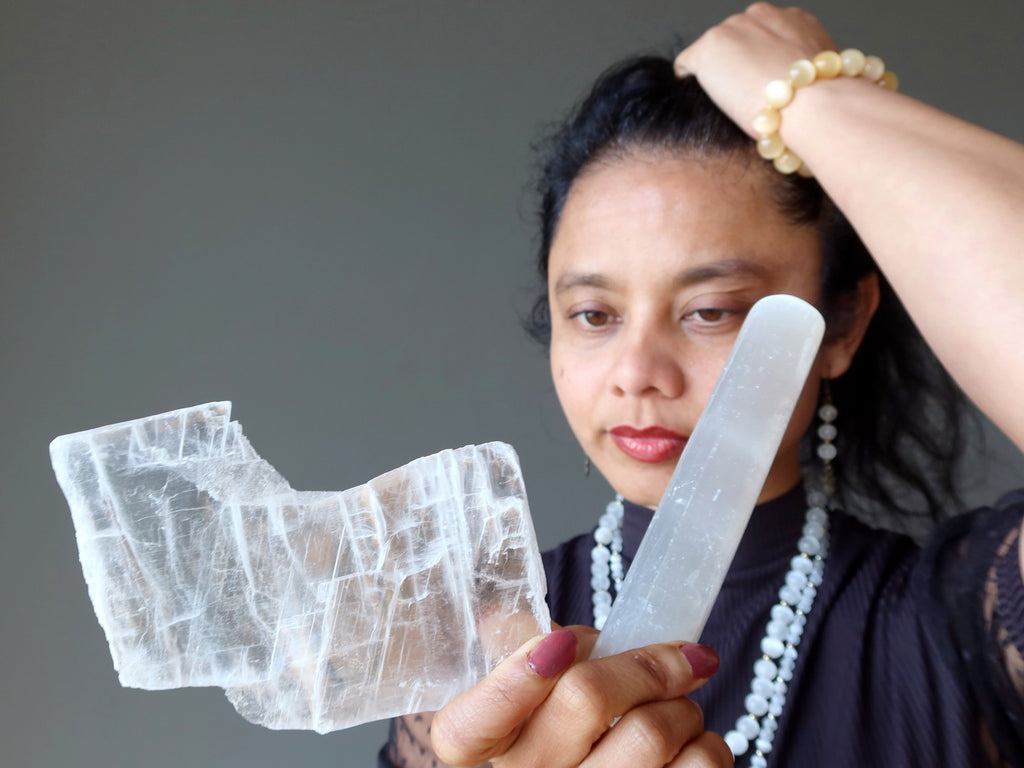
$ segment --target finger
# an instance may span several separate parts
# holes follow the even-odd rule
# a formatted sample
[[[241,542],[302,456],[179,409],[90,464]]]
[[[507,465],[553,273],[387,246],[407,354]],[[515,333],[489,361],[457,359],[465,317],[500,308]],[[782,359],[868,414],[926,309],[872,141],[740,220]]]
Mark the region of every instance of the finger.
[[[581,625],[574,625],[570,627],[579,639],[579,647],[576,660],[581,661],[589,659],[593,649],[601,633],[589,626]]]
[[[707,38],[711,35],[718,34],[722,24],[707,30],[695,40],[678,53],[673,62],[673,69],[676,76],[680,78],[692,75],[697,76],[701,70],[701,55],[708,46]]]
[[[675,58],[673,62],[673,70],[676,77],[681,78],[693,75],[697,72],[694,51],[695,42],[682,50]]]
[[[767,3],[759,2],[752,5],[746,10],[746,15],[762,28],[770,32],[781,41],[787,41],[801,48],[804,55],[811,56],[825,49],[837,49],[835,43],[816,16],[799,7],[780,8]]]
[[[686,744],[677,756],[667,764],[666,768],[733,768],[735,759],[730,749],[721,737],[716,733],[705,731],[698,736],[692,741]]]
[[[681,645],[664,643],[653,645],[613,656],[577,664],[566,671],[509,748],[508,756],[532,756],[537,765],[576,765],[588,754],[595,743],[608,729],[613,721],[640,706],[652,702],[679,699],[701,686],[718,668],[718,655],[706,646],[690,643]]]
[[[664,766],[673,760],[685,746],[703,733],[703,716],[699,707],[688,698],[680,698],[675,700],[650,703],[634,709],[625,715],[600,740],[589,757],[582,763],[581,768],[600,768],[604,766],[622,766],[622,755],[630,755],[630,765],[641,766]]]
[[[678,54],[673,63],[673,68],[677,77],[684,77],[690,75],[698,75],[701,71],[701,58],[707,49],[712,49],[711,56],[715,58],[716,52],[724,48],[737,47],[742,48],[745,40],[753,29],[759,29],[762,33],[768,31],[767,28],[761,28],[761,21],[755,7],[759,5],[767,5],[769,9],[778,10],[764,2],[749,7],[746,11],[729,16],[721,22],[705,31],[701,36]]]
[[[701,75],[702,56],[710,56],[709,63],[717,67],[730,66],[728,60],[735,56],[745,56],[759,51],[763,54],[768,53],[767,45],[775,49],[776,68],[783,67],[795,59],[813,55],[824,49],[838,50],[836,44],[817,18],[800,8],[780,8],[768,3],[760,2],[751,5],[744,12],[732,15],[706,32],[696,41],[681,52],[674,61],[674,70],[677,76]]]
[[[452,765],[475,765],[503,752],[515,738],[522,723],[547,697],[561,674],[575,662],[579,640],[572,629],[559,629],[547,635],[535,638],[525,644],[499,665],[480,683],[459,696],[436,714],[432,723],[431,738],[435,751],[441,759]]]

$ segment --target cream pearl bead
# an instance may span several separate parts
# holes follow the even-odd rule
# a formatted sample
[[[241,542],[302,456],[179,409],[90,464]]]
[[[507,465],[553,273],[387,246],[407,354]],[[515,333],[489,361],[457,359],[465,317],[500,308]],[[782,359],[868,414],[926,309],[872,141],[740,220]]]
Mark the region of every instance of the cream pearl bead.
[[[777,132],[781,124],[781,115],[775,108],[767,107],[761,110],[755,115],[753,123],[754,130],[761,135],[768,135]]]
[[[781,136],[777,133],[774,133],[760,137],[757,142],[757,150],[761,157],[766,160],[773,160],[783,153],[786,148]]]
[[[878,84],[888,90],[893,91],[897,91],[899,86],[899,81],[897,76],[892,72],[886,71],[878,81]]]
[[[782,173],[788,175],[798,170],[802,164],[801,158],[789,149],[787,149],[773,160],[774,167]]]
[[[794,93],[793,86],[788,82],[784,80],[773,80],[768,83],[765,90],[765,95],[767,103],[772,107],[776,109],[781,109],[789,104],[792,100]]]
[[[829,50],[825,50],[818,54],[813,60],[819,78],[823,78],[830,79],[839,76],[842,70],[842,59],[838,52]]]
[[[790,84],[795,88],[804,87],[813,83],[817,75],[817,71],[815,65],[810,61],[806,59],[801,59],[790,64],[788,71],[788,76]]]
[[[865,56],[865,63],[862,76],[876,83],[881,78],[885,71],[884,63],[882,59],[873,55]]]
[[[865,65],[865,55],[859,49],[850,48],[841,52],[842,66],[842,75],[852,77],[859,76],[863,70]]]

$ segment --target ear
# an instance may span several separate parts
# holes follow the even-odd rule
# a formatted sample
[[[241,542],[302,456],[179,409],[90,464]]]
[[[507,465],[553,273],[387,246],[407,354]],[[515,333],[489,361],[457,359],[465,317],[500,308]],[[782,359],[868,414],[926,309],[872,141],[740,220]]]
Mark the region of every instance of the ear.
[[[877,273],[872,272],[859,280],[856,291],[833,308],[821,353],[821,370],[823,378],[832,379],[839,377],[847,371],[879,304],[880,293]]]

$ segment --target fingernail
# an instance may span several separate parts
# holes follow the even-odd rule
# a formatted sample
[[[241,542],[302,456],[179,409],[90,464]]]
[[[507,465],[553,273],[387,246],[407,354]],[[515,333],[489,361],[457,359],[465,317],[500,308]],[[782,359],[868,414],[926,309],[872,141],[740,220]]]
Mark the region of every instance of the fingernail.
[[[527,660],[531,669],[542,677],[550,679],[564,671],[572,664],[576,657],[578,639],[569,629],[559,629],[546,636],[528,655]]]
[[[694,643],[689,643],[680,646],[680,650],[689,663],[694,678],[701,679],[710,677],[718,670],[720,663],[719,655],[708,646]]]

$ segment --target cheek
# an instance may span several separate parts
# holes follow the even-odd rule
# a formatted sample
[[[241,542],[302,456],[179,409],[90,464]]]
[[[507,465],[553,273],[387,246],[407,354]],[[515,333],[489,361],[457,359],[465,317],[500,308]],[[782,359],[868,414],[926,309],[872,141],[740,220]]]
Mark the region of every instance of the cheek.
[[[592,409],[596,396],[595,385],[596,377],[589,373],[585,366],[575,363],[554,346],[551,353],[551,369],[554,386],[561,407],[573,430],[577,431],[583,421]]]
[[[567,367],[564,357],[559,347],[553,343],[549,349],[549,363],[552,379],[556,386],[565,379],[566,375]]]
[[[552,347],[549,354],[549,359],[551,374],[558,398],[564,410],[565,404],[565,394],[564,390],[567,388],[568,368],[562,356],[556,348]]]
[[[719,354],[709,355],[693,360],[687,369],[687,375],[688,389],[692,398],[700,402],[702,411],[707,404],[725,366],[731,346]]]
[[[552,368],[553,381],[558,398],[564,410],[571,411],[581,398],[579,376],[575,375],[571,367],[564,365],[557,365]]]

